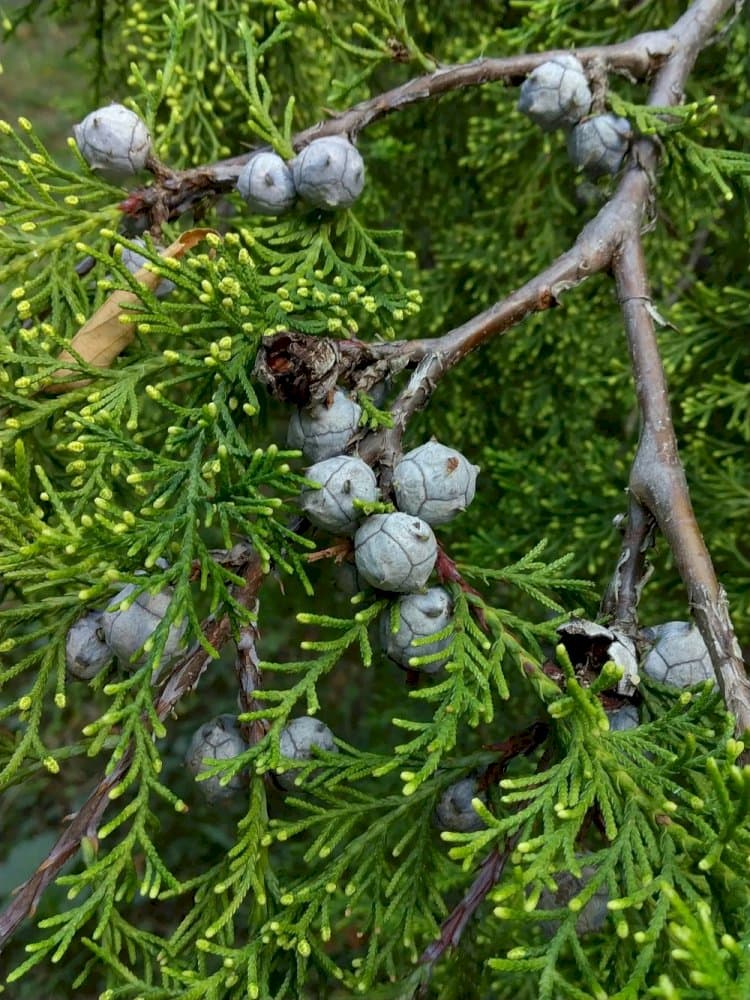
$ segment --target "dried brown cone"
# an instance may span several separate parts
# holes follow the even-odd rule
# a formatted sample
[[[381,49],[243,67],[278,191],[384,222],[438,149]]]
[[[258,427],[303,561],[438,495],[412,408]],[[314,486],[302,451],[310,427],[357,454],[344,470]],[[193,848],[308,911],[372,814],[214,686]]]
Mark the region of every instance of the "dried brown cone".
[[[333,341],[292,331],[285,331],[265,339],[258,353],[254,368],[254,376],[265,385],[270,395],[285,402],[302,407],[314,402],[328,401],[332,394],[339,376],[341,360],[338,345]]]

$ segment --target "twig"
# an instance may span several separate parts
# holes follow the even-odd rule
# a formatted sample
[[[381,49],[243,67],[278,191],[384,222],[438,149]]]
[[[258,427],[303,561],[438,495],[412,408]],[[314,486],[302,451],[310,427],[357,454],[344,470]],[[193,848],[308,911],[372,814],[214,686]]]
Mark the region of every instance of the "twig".
[[[485,858],[473,883],[460,902],[442,924],[439,937],[427,947],[420,957],[419,962],[424,965],[433,966],[449,948],[456,948],[467,925],[476,911],[499,880],[520,836],[520,831],[507,839],[502,849],[496,848]],[[416,995],[421,996],[427,995],[420,990]]]
[[[629,499],[629,509],[624,521],[623,540],[620,556],[611,580],[601,604],[600,611],[602,616],[611,619],[611,624],[628,633],[634,632],[637,625],[636,611],[643,588],[650,577],[652,568],[647,561],[646,554],[653,546],[656,523],[652,514],[631,493]]]
[[[480,779],[478,784],[480,789],[485,789],[499,782],[505,774],[511,761],[521,755],[527,756],[541,745],[548,737],[550,730],[548,722],[537,721],[533,723],[524,730],[509,737],[501,743],[486,745],[485,749],[492,750],[498,753],[498,759],[489,765]]]
[[[480,58],[465,64],[444,66],[431,73],[412,80],[380,95],[362,102],[324,122],[298,133],[292,141],[296,149],[323,135],[346,133],[353,137],[372,123],[387,115],[416,103],[441,96],[446,93],[495,82],[516,83],[523,81],[535,68],[556,56],[574,53],[584,66],[596,63],[611,71],[623,73],[634,79],[642,79],[654,72],[675,49],[675,39],[670,31],[664,30],[640,34],[620,43],[567,50],[558,49],[503,58]]]
[[[242,626],[237,643],[237,656],[234,663],[239,685],[239,698],[242,712],[255,712],[261,707],[255,695],[261,689],[262,680],[257,651],[257,643],[259,632],[255,621]],[[261,718],[249,723],[242,723],[240,728],[247,743],[252,746],[263,739],[267,731],[267,726]],[[258,603],[256,598],[252,611],[257,619]]]
[[[197,646],[172,666],[168,673],[160,695],[155,702],[155,709],[160,719],[165,719],[182,697],[194,689],[200,678],[212,661],[212,657],[202,647]],[[234,596],[245,608],[254,608],[257,594],[264,576],[259,558],[254,552],[249,555],[241,573],[245,581],[244,585],[235,591]],[[216,649],[220,649],[231,639],[231,623],[228,615],[216,620],[209,619],[204,625],[204,634],[211,645]]]
[[[353,138],[371,124],[388,115],[413,105],[456,91],[495,82],[513,83],[521,81],[536,67],[553,57],[571,50],[550,50],[504,58],[480,58],[465,64],[445,66],[355,105],[296,134],[291,141],[296,150],[317,138],[346,134]],[[148,217],[152,224],[179,217],[205,198],[214,198],[233,189],[243,166],[256,150],[224,160],[176,172],[160,164],[155,183],[149,187],[133,190],[120,207],[128,214]],[[572,50],[584,65],[595,64],[640,80],[653,73],[674,52],[676,39],[670,30],[643,33],[615,45],[586,47]]]
[[[693,512],[673,428],[664,372],[654,330],[653,313],[639,227],[624,231],[620,249],[612,263],[628,339],[643,427],[630,478],[632,529],[636,536],[646,530],[637,508],[653,516],[673,552],[700,631],[708,647],[720,687],[729,711],[735,715],[738,736],[750,725],[750,687],[729,614],[725,593],[719,584]],[[717,24],[733,5],[733,0],[701,0],[689,8],[672,29],[680,44],[658,75],[648,99],[653,106],[676,104],[682,99],[685,83],[699,53],[708,42]],[[642,138],[636,145],[634,157],[640,168],[640,202],[646,207],[659,154],[657,144]],[[637,555],[633,550],[628,588],[619,590],[616,611],[618,619],[635,623],[635,609],[639,593]],[[615,575],[621,570],[622,554]]]
[[[456,563],[445,551],[439,543],[435,569],[435,573],[441,583],[454,583],[465,593],[480,597],[480,593],[465,580]],[[490,633],[483,607],[476,604],[471,604],[470,609],[478,625],[486,633]]]
[[[325,548],[308,553],[304,558],[310,563],[332,558],[337,565],[341,564],[353,551],[353,546],[350,539],[345,539]]]
[[[81,842],[85,837],[94,839],[101,819],[109,803],[109,793],[123,779],[129,768],[132,758],[132,751],[128,751],[111,773],[101,780],[84,804],[77,812],[34,874],[14,891],[12,900],[0,916],[0,951],[26,917],[33,914],[45,889],[55,878],[66,862],[77,853]]]
[[[391,410],[395,426],[377,432],[364,441],[359,450],[364,460],[372,462],[377,458],[389,484],[390,471],[398,458],[401,437],[409,419],[426,405],[439,381],[466,356],[489,339],[505,333],[530,315],[557,306],[563,293],[576,287],[591,276],[608,269],[624,233],[639,228],[642,216],[642,201],[637,196],[636,184],[637,172],[628,171],[614,195],[582,230],[573,246],[545,269],[501,301],[442,336],[415,341],[391,342],[380,346],[378,357],[385,358],[400,353],[418,365],[407,386],[395,400]]]

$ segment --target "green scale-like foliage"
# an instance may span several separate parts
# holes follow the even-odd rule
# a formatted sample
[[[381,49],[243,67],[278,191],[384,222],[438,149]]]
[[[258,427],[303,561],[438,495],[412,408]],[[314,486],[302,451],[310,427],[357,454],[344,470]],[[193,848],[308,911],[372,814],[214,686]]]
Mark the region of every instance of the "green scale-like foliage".
[[[345,996],[706,1000],[746,996],[750,775],[728,718],[710,686],[683,693],[644,681],[637,697],[641,726],[611,733],[603,707],[622,669],[607,663],[594,681],[577,673],[554,631],[571,613],[594,610],[619,553],[612,520],[621,510],[639,426],[627,350],[612,283],[600,275],[458,364],[407,433],[409,447],[433,433],[483,467],[475,504],[438,536],[458,565],[447,577],[454,610],[442,653],[414,658],[410,675],[386,661],[375,639],[381,615],[398,625],[396,604],[366,589],[348,602],[338,589],[329,544],[296,516],[305,465],[283,442],[288,409],[269,399],[252,374],[263,337],[282,331],[374,341],[442,334],[518,287],[568,248],[617,182],[585,182],[570,169],[560,134],[544,135],[516,110],[517,89],[493,83],[417,104],[366,128],[359,139],[368,177],[362,200],[343,213],[296,210],[277,220],[251,215],[233,192],[161,227],[165,245],[198,224],[212,230],[180,260],[163,258],[151,235],[139,249],[176,290],[159,298],[129,274],[120,257],[139,233],[126,192],[92,175],[75,149],[54,159],[26,119],[0,124],[0,780],[9,804],[0,815],[31,835],[30,802],[42,795],[56,804],[51,829],[106,775],[108,809],[81,842],[79,858],[42,896],[36,920],[8,950],[8,995],[217,1000]],[[684,3],[532,0],[497,9],[446,3],[221,2],[87,3],[16,4],[17,23],[51,12],[74,25],[91,56],[98,102],[121,99],[141,112],[153,132],[156,155],[172,169],[195,167],[266,143],[289,159],[295,131],[437,66],[488,55],[613,42],[673,23]],[[645,86],[613,76],[606,104],[662,143],[663,153],[646,254],[678,433],[698,516],[745,643],[750,620],[747,344],[748,24],[740,18],[699,60],[682,109],[647,109]],[[114,664],[86,686],[66,675],[65,635],[82,613],[108,608],[125,583],[151,594],[168,589],[169,609],[135,664]],[[238,646],[257,632],[262,683],[240,721],[266,734],[230,761],[208,763],[197,783],[181,764],[191,733],[212,715],[235,711],[234,645],[213,646],[222,616]],[[107,369],[58,355],[116,288],[132,293],[122,318],[133,326],[133,342]],[[157,708],[170,627],[183,624],[202,669],[171,715]],[[435,808],[449,785],[478,774],[487,780],[473,804],[484,825],[474,833],[438,832]],[[685,599],[667,552],[658,551],[642,611],[648,623],[685,616]],[[305,764],[282,757],[283,727],[300,715],[317,715],[334,730],[337,752],[316,751]],[[442,925],[495,857],[503,862],[454,949],[434,957]],[[258,607],[237,597],[244,579],[222,556],[240,539],[251,543],[264,579]],[[360,392],[363,432],[392,425],[387,402]],[[243,789],[219,805],[202,802],[201,780],[220,778]],[[502,748],[533,722],[544,727],[535,745],[508,762]],[[609,906],[596,930],[576,929],[581,911],[595,897]],[[569,900],[549,902],[565,874],[580,878]],[[273,775],[293,769],[295,789],[282,794]],[[448,662],[435,676],[417,674],[438,657]]]

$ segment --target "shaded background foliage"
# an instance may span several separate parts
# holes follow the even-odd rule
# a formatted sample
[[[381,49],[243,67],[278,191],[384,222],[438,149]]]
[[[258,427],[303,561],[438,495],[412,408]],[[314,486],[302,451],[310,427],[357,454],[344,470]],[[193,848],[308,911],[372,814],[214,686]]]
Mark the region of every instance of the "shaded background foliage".
[[[72,164],[64,139],[70,124],[100,102],[132,96],[146,115],[155,115],[157,150],[170,166],[186,167],[242,151],[255,142],[238,89],[246,71],[236,25],[249,15],[257,41],[268,38],[282,16],[293,31],[265,58],[264,73],[275,89],[268,116],[280,122],[292,93],[294,129],[431,67],[432,63],[561,46],[606,43],[671,23],[685,7],[678,2],[552,2],[466,4],[417,2],[390,26],[369,6],[354,16],[346,4],[197,3],[187,14],[182,5],[58,2],[5,5],[18,30],[4,44],[1,116],[30,118],[51,149]],[[451,553],[472,564],[512,563],[547,537],[546,560],[572,553],[566,576],[589,578],[595,586],[565,589],[563,603],[593,613],[618,555],[619,537],[611,522],[625,507],[623,491],[639,430],[626,346],[612,284],[601,276],[562,297],[559,307],[528,321],[467,359],[439,388],[428,411],[414,422],[408,444],[434,433],[483,466],[477,501],[444,535]],[[421,292],[421,312],[394,320],[400,335],[440,334],[501,297],[566,249],[606,195],[611,181],[584,182],[572,172],[559,134],[544,136],[516,111],[517,90],[493,84],[420,105],[368,128],[360,143],[370,177],[358,212],[375,228],[401,231],[397,246],[413,251],[417,259],[398,259],[404,287]],[[742,645],[750,643],[750,555],[746,528],[750,511],[748,354],[747,321],[750,294],[746,191],[729,181],[729,193],[689,166],[667,139],[655,224],[645,241],[656,306],[665,320],[659,334],[695,509],[729,598]],[[230,847],[243,804],[231,804],[224,824],[199,800],[180,763],[190,733],[207,716],[233,707],[235,696],[229,657],[196,694],[183,700],[165,750],[163,780],[191,805],[191,824],[165,813],[160,838],[169,867],[186,859],[197,874]],[[689,83],[689,100],[715,96],[719,113],[701,120],[704,144],[747,152],[750,133],[749,21],[745,10],[731,31],[702,55]],[[340,738],[364,750],[396,743],[390,719],[403,711],[401,677],[388,668],[364,671],[348,653],[326,681],[327,720]],[[64,787],[40,769],[0,805],[2,825],[13,821],[37,862],[62,815],[76,808],[97,772],[97,762],[78,755],[66,763]],[[302,585],[284,580],[285,593],[273,582],[262,591],[262,657],[291,660],[296,642],[319,633],[289,620],[288,608],[304,606]],[[644,624],[686,616],[685,595],[667,552],[661,548],[641,606]],[[462,755],[507,737],[537,713],[527,690],[511,679],[512,712],[463,735]],[[62,747],[100,714],[97,696],[69,685],[67,710],[45,732],[49,746]],[[34,972],[12,987],[18,997],[65,990],[90,957],[83,948],[69,952],[60,971]],[[466,995],[462,964],[472,970],[499,946],[483,925],[443,981],[441,996]],[[182,916],[179,900],[156,908],[141,899],[129,919],[148,932],[163,933]],[[283,437],[284,410],[261,397],[257,436],[263,447]],[[499,584],[493,597],[520,617],[545,615],[522,591]],[[473,996],[534,995],[530,979],[507,986],[488,972]],[[348,613],[326,567],[314,567],[310,579],[336,615]],[[237,222],[242,205],[232,196],[203,220],[225,232]],[[52,473],[61,473],[44,426],[33,445]],[[455,897],[463,878],[442,851],[444,892]],[[290,870],[302,865],[303,847],[293,840],[275,848]],[[611,82],[621,98],[643,103],[644,90],[618,78]],[[2,891],[32,858],[5,857]],[[42,918],[63,906],[64,888],[52,888],[39,911]],[[420,53],[407,67],[392,58],[401,43]],[[169,53],[179,32],[188,40],[171,65]],[[430,704],[414,704],[411,718],[429,720]],[[17,958],[36,932],[29,927],[15,944]],[[323,979],[308,995],[338,995]],[[358,940],[336,942],[340,954],[360,948]],[[81,302],[59,306],[69,321]],[[0,287],[6,307],[14,283]]]

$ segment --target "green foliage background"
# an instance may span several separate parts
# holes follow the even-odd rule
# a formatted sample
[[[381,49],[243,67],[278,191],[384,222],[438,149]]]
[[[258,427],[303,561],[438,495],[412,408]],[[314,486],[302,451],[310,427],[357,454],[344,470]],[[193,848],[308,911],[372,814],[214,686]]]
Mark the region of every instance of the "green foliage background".
[[[37,916],[8,951],[12,996],[205,997],[410,996],[427,973],[413,964],[472,880],[486,853],[514,838],[509,873],[464,935],[461,948],[435,967],[431,996],[742,998],[747,978],[747,773],[734,765],[741,749],[713,695],[647,691],[637,732],[608,735],[599,702],[570,676],[565,697],[537,670],[563,616],[578,607],[593,615],[619,552],[612,520],[620,511],[639,428],[625,342],[612,283],[602,275],[467,359],[445,382],[410,432],[409,445],[434,434],[482,466],[477,501],[439,537],[481,592],[490,638],[476,628],[468,599],[456,593],[455,670],[413,691],[371,645],[368,630],[384,606],[371,595],[353,608],[336,587],[331,566],[304,560],[312,542],[290,530],[303,463],[282,447],[287,413],[248,378],[261,337],[280,327],[367,339],[433,335],[446,331],[508,293],[567,248],[615,182],[585,183],[571,171],[560,134],[543,135],[515,110],[516,90],[488,84],[399,112],[362,133],[369,182],[355,210],[335,215],[299,211],[278,221],[248,215],[236,195],[166,227],[166,239],[197,223],[222,233],[173,267],[154,262],[178,287],[167,300],[139,291],[137,340],[127,354],[88,386],[53,396],[38,391],[57,369],[57,354],[114,286],[139,290],[115,250],[135,234],[118,207],[124,193],[92,176],[73,150],[51,141],[49,116],[17,96],[0,139],[0,527],[0,655],[3,824],[38,843],[83,801],[95,778],[135,740],[135,765],[105,819],[107,835],[46,894]],[[59,109],[71,123],[105,100],[127,100],[149,120],[160,157],[173,168],[199,165],[267,141],[289,156],[293,131],[442,63],[547,48],[612,42],[673,23],[684,3],[534,0],[511,4],[211,2],[92,3],[56,0],[8,9],[6,69],[52,15],[78,50]],[[748,306],[747,196],[750,27],[746,11],[701,58],[690,82],[686,112],[667,124],[645,112],[646,87],[613,77],[612,104],[661,136],[664,153],[647,252],[677,428],[697,514],[729,598],[741,643],[750,641]],[[279,766],[278,734],[287,717],[317,710],[341,741],[340,751],[307,769],[312,785],[285,799],[258,780],[221,812],[205,804],[180,763],[191,732],[211,715],[236,709],[231,649],[224,652],[165,727],[153,718],[151,672],[170,623],[187,615],[194,640],[207,613],[226,610],[237,630],[250,616],[231,596],[232,577],[210,552],[248,536],[273,573],[261,592],[260,627],[270,738],[238,759],[234,770]],[[143,670],[113,671],[88,687],[65,680],[64,639],[71,622],[146,568],[152,589],[172,585],[175,597]],[[446,785],[496,759],[487,749],[547,712],[552,715],[551,760],[521,761],[491,794],[485,832],[440,838],[430,820]],[[596,870],[580,902],[604,885],[617,904],[603,932],[579,938],[567,908],[550,938],[533,906],[555,872],[579,870],[584,848]],[[644,624],[687,616],[684,593],[663,545],[641,607]],[[592,807],[604,818],[601,832],[585,832]],[[74,267],[88,253],[94,268],[79,280]]]

